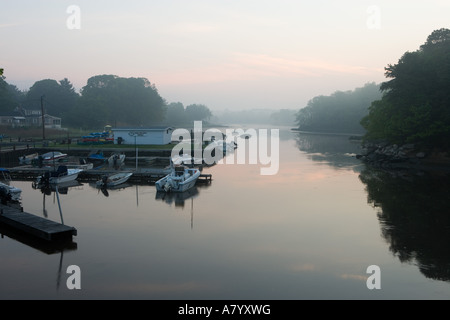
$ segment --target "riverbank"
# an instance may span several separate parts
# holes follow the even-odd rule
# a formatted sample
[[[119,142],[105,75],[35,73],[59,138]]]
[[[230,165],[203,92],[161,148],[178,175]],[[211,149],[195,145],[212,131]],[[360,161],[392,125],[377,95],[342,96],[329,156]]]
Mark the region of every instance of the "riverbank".
[[[437,170],[450,172],[450,153],[447,151],[436,149],[438,148],[430,149],[419,147],[414,144],[403,144],[405,145],[390,144],[386,142],[372,143],[374,142],[367,142],[362,144],[362,153],[356,156],[356,158],[375,167],[378,167],[386,169],[406,169],[429,170]]]

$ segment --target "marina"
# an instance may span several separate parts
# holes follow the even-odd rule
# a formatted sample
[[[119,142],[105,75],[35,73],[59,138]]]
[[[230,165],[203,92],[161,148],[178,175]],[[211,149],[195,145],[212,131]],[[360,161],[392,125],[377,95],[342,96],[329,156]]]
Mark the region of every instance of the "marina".
[[[52,177],[51,174],[57,174],[62,167],[66,168],[74,177],[70,179],[70,174],[65,178],[58,177],[62,182],[48,182],[53,185],[70,186],[69,182],[77,179],[77,183],[91,183],[95,181],[97,187],[105,187],[114,188],[125,182],[153,184],[162,179],[170,174],[171,168],[149,168],[139,169],[132,172],[123,172],[116,169],[106,169],[98,170],[86,165],[75,166],[76,168],[67,169],[67,166],[59,166],[57,171],[54,167],[37,168],[30,165],[20,165],[22,166],[7,169],[10,180],[32,180],[34,188],[43,187],[42,180],[46,176]],[[25,234],[37,237],[49,241],[54,241],[64,239],[68,239],[77,234],[76,229],[23,211],[23,208],[17,208],[6,205],[1,205],[0,210],[0,223],[17,230]],[[212,174],[199,174],[193,184],[200,183],[211,183],[212,179]],[[108,176],[119,181],[109,180]]]
[[[280,148],[279,171],[277,175],[265,176],[260,174],[261,164],[245,164],[204,166],[195,186],[183,193],[158,191],[153,181],[167,173],[165,166],[139,166],[137,172],[133,163],[120,169],[85,169],[75,181],[63,187],[33,188],[32,181],[46,169],[15,165],[11,167],[12,185],[22,190],[22,199],[14,214],[55,223],[69,228],[66,241],[49,240],[0,222],[0,282],[0,298],[7,299],[293,299],[389,299],[406,298],[449,299],[448,253],[448,183],[425,174],[397,176],[372,171],[353,156],[358,153],[358,145],[343,137],[283,132]],[[134,173],[126,182],[102,191],[95,184],[102,175],[124,171]],[[69,290],[65,285],[69,275],[64,272],[71,265],[80,266],[82,290]],[[366,284],[368,266],[380,266],[382,290],[369,290]]]
[[[128,180],[129,182],[138,183],[153,183],[170,173],[170,169],[164,168],[143,168],[133,171],[131,176]],[[15,167],[10,169],[11,177],[15,180],[26,180],[32,181],[44,173],[53,169],[45,168],[21,167]],[[105,175],[117,173],[117,170],[100,170],[88,169],[78,173],[78,180],[81,182],[88,182],[97,181]],[[212,183],[212,174],[201,173],[197,181],[199,183]]]

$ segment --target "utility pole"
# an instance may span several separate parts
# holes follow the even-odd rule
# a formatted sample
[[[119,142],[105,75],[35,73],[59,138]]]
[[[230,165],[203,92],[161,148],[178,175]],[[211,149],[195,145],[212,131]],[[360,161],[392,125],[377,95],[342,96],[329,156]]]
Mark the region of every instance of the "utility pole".
[[[41,98],[41,113],[42,123],[42,127],[43,143],[45,140],[45,123],[44,114],[43,99],[45,96],[46,95],[42,95]]]

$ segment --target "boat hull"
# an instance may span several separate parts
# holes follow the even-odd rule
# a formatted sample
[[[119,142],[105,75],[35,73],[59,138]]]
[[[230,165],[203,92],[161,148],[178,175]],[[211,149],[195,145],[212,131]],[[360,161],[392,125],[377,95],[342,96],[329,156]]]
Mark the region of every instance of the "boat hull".
[[[54,185],[62,184],[76,180],[78,177],[79,173],[83,171],[83,169],[71,168],[67,169],[67,168],[62,172],[61,173],[55,172],[48,172],[45,174],[38,177],[34,183],[37,186],[49,184]]]
[[[67,175],[65,175],[57,177],[51,177],[48,181],[52,184],[59,184],[69,182],[77,179],[79,174],[82,170],[78,169],[69,169]]]
[[[108,188],[116,186],[124,183],[128,181],[128,180],[132,175],[132,173],[117,173],[119,174],[114,174],[110,176],[104,181],[103,179],[96,182],[97,187],[108,187]]]
[[[21,194],[22,190],[19,188],[0,182],[0,195],[5,198],[8,198],[13,201],[20,201],[21,199]]]
[[[197,169],[187,169],[185,171],[185,175],[187,171],[190,175],[186,178],[182,177],[182,178],[179,177],[173,172],[157,181],[155,185],[158,192],[184,192],[194,187],[200,175],[200,171]]]

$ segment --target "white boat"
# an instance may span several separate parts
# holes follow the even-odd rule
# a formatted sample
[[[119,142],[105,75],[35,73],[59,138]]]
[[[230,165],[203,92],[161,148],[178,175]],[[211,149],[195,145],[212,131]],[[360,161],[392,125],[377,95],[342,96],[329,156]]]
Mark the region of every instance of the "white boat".
[[[0,196],[4,199],[6,199],[11,201],[15,201],[19,202],[21,199],[21,194],[22,190],[21,189],[7,184],[2,182],[0,182]]]
[[[132,172],[118,172],[120,173],[116,173],[109,176],[105,176],[100,180],[96,181],[96,186],[102,188],[108,188],[116,186],[125,183],[132,176]]]
[[[108,162],[109,166],[114,167],[119,167],[124,163],[125,159],[125,154],[119,153],[114,153],[108,158]]]
[[[54,184],[58,184],[67,182],[75,180],[78,178],[79,173],[83,171],[83,169],[77,168],[66,168],[68,167],[63,165],[58,167],[57,171],[47,171],[42,175],[37,177],[35,184],[37,185]]]
[[[197,180],[201,174],[199,169],[195,168],[188,168],[184,166],[172,166],[172,170],[169,174],[162,178],[158,180],[155,184],[157,191],[170,192],[182,192],[186,191],[195,186]]]
[[[42,157],[43,163],[50,164],[54,162],[58,162],[66,158],[67,158],[68,155],[64,153],[62,153],[58,151],[53,151],[45,153],[37,158]]]
[[[31,164],[33,159],[38,159],[36,158],[40,155],[37,153],[32,153],[34,154],[24,155],[20,157],[19,158],[19,164],[22,165],[29,165]]]
[[[12,201],[17,201],[18,203],[21,199],[21,194],[22,190],[19,188],[10,185],[11,181],[12,181],[11,176],[9,170],[2,168],[0,168],[0,170],[2,178],[0,182],[0,196],[4,199]]]
[[[35,166],[40,166],[40,168],[43,164],[47,165],[51,165],[64,161],[68,156],[67,154],[57,151],[51,151],[40,155],[36,153],[25,156],[19,157],[19,161],[20,165],[27,165],[31,164]]]

